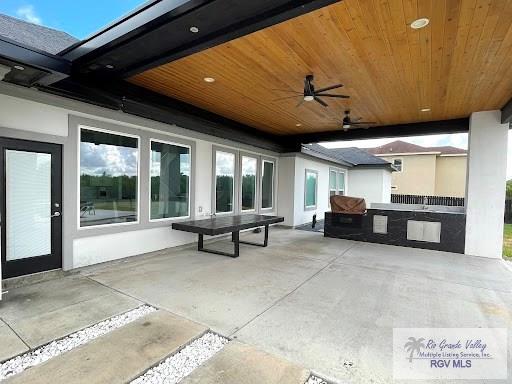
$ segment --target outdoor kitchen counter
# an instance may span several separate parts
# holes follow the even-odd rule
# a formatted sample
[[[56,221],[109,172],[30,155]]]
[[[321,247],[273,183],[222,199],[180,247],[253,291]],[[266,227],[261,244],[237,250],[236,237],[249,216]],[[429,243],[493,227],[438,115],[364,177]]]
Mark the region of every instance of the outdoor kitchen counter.
[[[466,217],[463,212],[446,212],[423,209],[399,209],[395,206],[388,209],[368,209],[366,214],[360,216],[326,212],[325,217],[324,236],[376,243],[460,253],[464,253]],[[423,234],[425,238],[421,238]]]

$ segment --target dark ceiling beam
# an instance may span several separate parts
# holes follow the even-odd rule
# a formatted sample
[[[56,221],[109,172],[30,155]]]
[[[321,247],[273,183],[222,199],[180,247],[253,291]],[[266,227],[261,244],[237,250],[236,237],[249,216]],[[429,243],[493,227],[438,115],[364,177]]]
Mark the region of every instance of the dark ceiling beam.
[[[263,132],[251,127],[234,121],[185,103],[153,92],[121,80],[101,83],[96,83],[90,80],[79,81],[70,78],[50,87],[41,88],[42,91],[74,99],[103,107],[122,111],[129,114],[164,123],[174,125],[204,134],[265,149],[276,152],[284,152],[285,148],[280,141],[280,137]]]
[[[73,61],[73,72],[107,78],[127,78],[144,71],[207,49],[337,2],[342,0],[251,0],[244,1],[222,0],[203,0],[183,1],[161,0],[150,5],[90,39],[75,46],[64,52],[63,56]],[[197,33],[191,32],[190,27],[198,27]]]
[[[512,122],[512,97],[503,107],[501,110],[501,123],[507,123],[511,124]]]
[[[34,82],[47,85],[61,80],[67,77],[71,74],[71,63],[67,60],[55,55],[33,48],[24,45],[7,38],[0,37],[0,63],[8,66],[12,68],[16,65],[22,66],[24,70],[19,70],[11,71],[4,80],[26,86],[31,86]]]
[[[322,132],[287,136],[283,140],[283,145],[287,145],[289,149],[295,150],[303,144],[333,141],[345,141],[384,138],[390,138],[412,136],[418,136],[435,134],[460,133],[469,131],[469,118],[461,118],[459,119],[413,123],[393,125],[364,128],[351,129],[347,131],[343,131],[342,129]]]

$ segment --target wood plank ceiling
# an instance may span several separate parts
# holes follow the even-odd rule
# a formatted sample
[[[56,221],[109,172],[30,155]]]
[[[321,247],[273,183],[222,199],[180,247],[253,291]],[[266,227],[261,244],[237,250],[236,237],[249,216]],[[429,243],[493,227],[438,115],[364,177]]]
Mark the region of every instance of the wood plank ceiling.
[[[281,135],[297,134],[341,129],[339,121],[345,109],[350,108],[353,116],[382,125],[449,119],[469,116],[472,111],[499,109],[512,97],[512,1],[502,0],[345,0],[333,5],[137,75],[128,80],[135,84],[172,97],[259,129]],[[326,108],[315,102],[306,102],[296,108],[301,96],[285,99],[280,99],[294,94],[285,91],[302,91],[304,76],[314,73],[317,88],[340,82],[346,86],[334,92],[351,95],[349,100],[324,98],[330,107]],[[431,19],[427,27],[417,30],[410,28],[410,23],[421,16]],[[204,77],[213,77],[216,81],[211,83],[204,82]],[[431,112],[421,112],[421,108],[430,108]]]

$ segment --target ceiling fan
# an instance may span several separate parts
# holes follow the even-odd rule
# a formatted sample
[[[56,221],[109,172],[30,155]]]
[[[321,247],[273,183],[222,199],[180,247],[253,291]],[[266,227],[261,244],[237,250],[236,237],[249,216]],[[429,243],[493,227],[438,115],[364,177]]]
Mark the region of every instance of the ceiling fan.
[[[298,104],[297,107],[301,105],[304,101],[308,102],[315,101],[325,107],[329,106],[320,97],[342,98],[345,99],[349,98],[351,96],[344,95],[325,93],[324,92],[335,89],[343,87],[343,84],[337,84],[319,89],[315,89],[313,84],[314,76],[312,75],[307,75],[304,81],[304,89],[302,93],[301,92],[284,90],[277,90],[275,91],[293,92],[297,94],[296,96],[285,97],[283,98],[277,99],[274,101],[297,97],[298,95],[302,95],[302,98]]]
[[[350,110],[346,110],[344,113],[344,117],[342,121],[342,127],[344,131],[347,131],[352,128],[356,128],[360,126],[367,125],[376,124],[376,122],[363,121],[359,121],[361,120],[361,118],[351,119],[350,114]],[[366,128],[368,127],[364,127],[362,128]]]

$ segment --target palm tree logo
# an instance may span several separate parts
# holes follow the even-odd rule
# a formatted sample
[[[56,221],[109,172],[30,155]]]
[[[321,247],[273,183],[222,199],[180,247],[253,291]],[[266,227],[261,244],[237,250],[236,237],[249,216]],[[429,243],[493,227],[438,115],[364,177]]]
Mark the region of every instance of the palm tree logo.
[[[426,339],[422,338],[417,339],[413,337],[409,337],[408,340],[409,340],[404,346],[405,350],[410,353],[409,358],[409,362],[412,363],[413,355],[415,351],[419,353],[421,349],[421,348],[425,348],[423,341]]]

